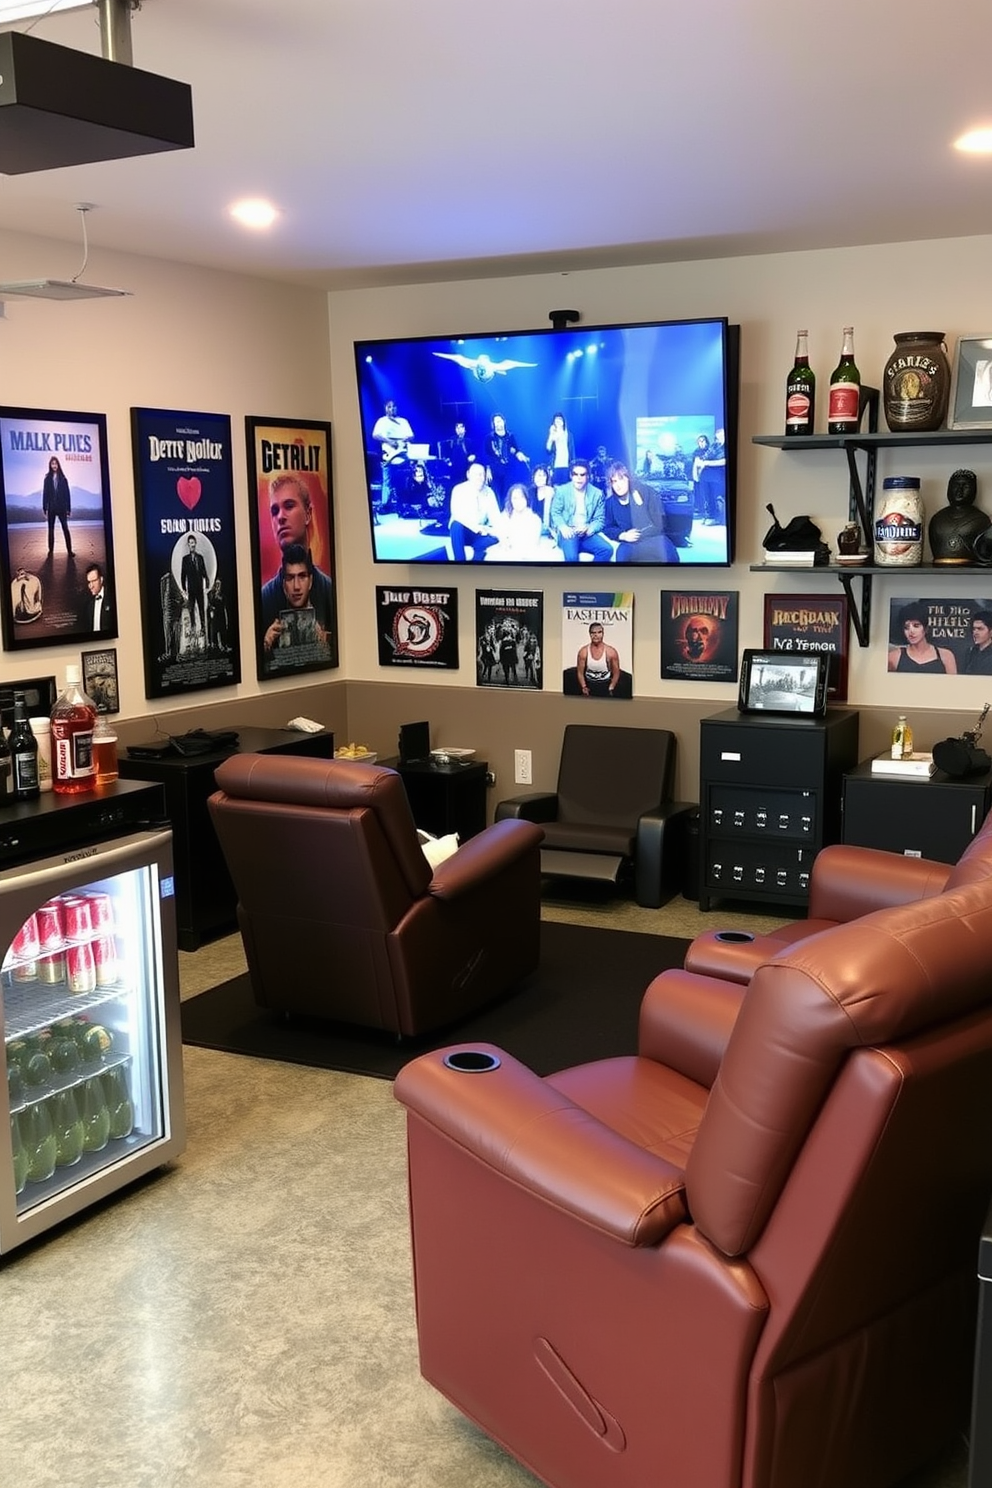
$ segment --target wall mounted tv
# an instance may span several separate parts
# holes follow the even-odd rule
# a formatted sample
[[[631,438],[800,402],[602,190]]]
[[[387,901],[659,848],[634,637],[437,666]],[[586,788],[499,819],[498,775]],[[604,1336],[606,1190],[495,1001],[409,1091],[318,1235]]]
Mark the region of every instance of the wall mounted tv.
[[[611,564],[725,566],[733,559],[739,328],[716,318],[588,328],[579,326],[503,334],[365,341],[355,345],[373,556],[378,563]]]

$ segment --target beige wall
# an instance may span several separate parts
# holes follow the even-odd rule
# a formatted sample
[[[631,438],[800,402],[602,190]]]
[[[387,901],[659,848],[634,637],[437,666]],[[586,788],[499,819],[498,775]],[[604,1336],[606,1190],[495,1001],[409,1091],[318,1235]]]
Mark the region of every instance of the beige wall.
[[[474,573],[416,570],[417,580],[456,582],[460,597],[462,666],[458,672],[399,680],[377,665],[373,587],[413,579],[413,570],[371,563],[352,345],[355,338],[541,326],[552,308],[575,306],[586,323],[723,314],[742,325],[742,380],[737,562],[731,570],[692,571],[694,589],[734,587],[741,593],[741,645],[760,644],[763,593],[836,591],[833,577],[752,574],[771,501],[783,518],[808,510],[832,542],[846,519],[847,477],[841,458],[831,452],[796,455],[755,448],[749,437],[781,429],[783,384],[798,324],[809,326],[812,356],[822,387],[837,356],[842,324],[854,321],[862,375],[877,379],[897,331],[922,327],[974,335],[984,300],[992,238],[978,238],[750,258],[335,292],[329,296],[264,280],[95,251],[86,277],[134,290],[132,299],[61,304],[10,301],[0,322],[0,404],[106,412],[108,418],[114,533],[122,634],[117,643],[125,741],[202,724],[280,724],[301,711],[390,755],[399,723],[429,718],[435,742],[476,746],[498,773],[495,795],[513,794],[512,751],[532,749],[535,788],[553,785],[562,725],[570,719],[671,725],[680,737],[680,796],[696,798],[698,718],[733,704],[734,686],[661,682],[658,673],[659,589],[676,581],[647,572],[624,576],[635,594],[634,702],[619,705],[562,698],[555,685],[561,664],[557,622],[563,579],[552,570],[498,570],[501,586],[544,589],[546,692],[519,697],[474,686]],[[151,702],[145,699],[138,624],[137,538],[129,428],[131,405],[230,413],[232,417],[243,675],[241,686]],[[342,665],[337,672],[261,685],[254,680],[252,587],[243,421],[245,414],[333,419]],[[921,748],[972,721],[986,698],[981,679],[904,679],[886,674],[884,634],[890,596],[989,593],[992,576],[914,578],[911,574],[875,580],[873,645],[851,650],[850,701],[862,711],[862,753],[883,747],[895,711],[909,711]],[[992,511],[992,446],[884,452],[879,473],[921,473],[928,509],[941,506],[950,469],[967,462],[979,473],[982,504]],[[67,244],[0,233],[4,277],[64,275],[74,267],[75,251]],[[0,679],[63,671],[76,647],[3,654]]]

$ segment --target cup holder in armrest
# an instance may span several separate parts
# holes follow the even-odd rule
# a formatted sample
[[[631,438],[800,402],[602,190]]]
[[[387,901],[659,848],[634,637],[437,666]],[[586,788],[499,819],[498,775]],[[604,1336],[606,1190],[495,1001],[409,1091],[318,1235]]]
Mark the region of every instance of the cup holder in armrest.
[[[457,1072],[490,1072],[500,1067],[500,1061],[498,1057],[487,1052],[472,1050],[461,1050],[445,1055],[442,1061],[445,1066]]]
[[[725,931],[716,932],[714,938],[723,943],[749,943],[754,941],[755,937],[754,933],[745,931],[735,930],[723,930]]]

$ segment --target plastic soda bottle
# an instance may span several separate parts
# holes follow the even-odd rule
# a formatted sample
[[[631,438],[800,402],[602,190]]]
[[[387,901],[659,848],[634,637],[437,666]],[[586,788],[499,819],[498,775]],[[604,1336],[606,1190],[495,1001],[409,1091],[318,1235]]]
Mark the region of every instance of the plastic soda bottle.
[[[93,748],[93,732],[96,715],[95,705],[81,688],[79,666],[71,664],[66,667],[66,686],[57,700],[51,716],[52,787],[57,794],[77,794],[95,789],[97,782],[97,769]]]

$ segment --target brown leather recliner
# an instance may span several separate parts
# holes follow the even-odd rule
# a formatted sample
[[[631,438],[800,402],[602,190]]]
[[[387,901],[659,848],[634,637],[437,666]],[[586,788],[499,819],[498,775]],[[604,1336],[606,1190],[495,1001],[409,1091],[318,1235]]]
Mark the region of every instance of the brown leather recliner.
[[[506,990],[538,966],[540,920],[539,828],[520,821],[492,826],[471,839],[433,873],[422,852],[403,785],[395,771],[374,766],[295,757],[242,754],[220,764],[209,808],[238,897],[238,916],[255,1000],[263,1007],[327,1018],[411,1036],[455,1021]]]
[[[394,1085],[408,1112],[411,1211],[421,1372],[456,1405],[552,1488],[887,1488],[923,1464],[967,1425],[976,1297],[977,1243],[992,1183],[992,890],[980,882],[816,935],[760,967],[746,988],[678,970],[657,977],[643,1000],[638,1055],[595,1062],[541,1079],[497,1049],[440,1050],[408,1063]]]
[[[850,845],[830,845],[817,855],[812,868],[808,919],[786,923],[760,936],[741,930],[709,930],[692,940],[684,963],[687,970],[745,984],[760,964],[770,957],[820,931],[851,922],[877,909],[912,903],[936,894],[953,891],[962,885],[992,878],[992,816],[987,817],[956,865]]]

